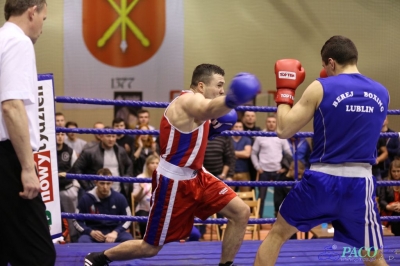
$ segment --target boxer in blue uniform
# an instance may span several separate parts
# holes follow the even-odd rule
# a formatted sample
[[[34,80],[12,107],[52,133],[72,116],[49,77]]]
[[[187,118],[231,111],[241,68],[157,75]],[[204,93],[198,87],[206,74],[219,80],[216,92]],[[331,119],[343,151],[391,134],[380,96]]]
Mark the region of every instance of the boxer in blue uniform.
[[[377,82],[359,73],[357,66],[358,53],[353,41],[342,36],[332,36],[321,49],[322,64],[327,77],[318,79],[308,86],[298,103],[292,107],[295,91],[304,79],[305,73],[299,61],[291,59],[277,60],[275,67],[277,86],[276,101],[278,105],[277,118],[277,133],[280,138],[290,138],[314,117],[314,149],[310,157],[311,168],[305,172],[301,182],[294,187],[281,205],[276,223],[258,250],[255,265],[274,265],[284,242],[299,230],[308,231],[319,224],[331,222],[335,230],[334,239],[348,244],[359,250],[365,265],[387,265],[382,254],[382,229],[375,199],[376,180],[372,175],[371,165],[376,164],[376,145],[388,110],[389,94],[385,87]]]

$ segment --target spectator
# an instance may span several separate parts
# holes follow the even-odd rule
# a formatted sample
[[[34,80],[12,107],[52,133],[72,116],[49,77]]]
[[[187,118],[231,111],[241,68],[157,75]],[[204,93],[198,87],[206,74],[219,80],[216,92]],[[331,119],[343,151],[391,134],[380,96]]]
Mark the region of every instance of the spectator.
[[[235,156],[232,138],[228,136],[218,136],[213,139],[208,141],[204,157],[204,161],[203,164],[206,170],[215,176],[222,180],[232,181],[234,175],[235,163]],[[201,236],[203,236],[206,230],[206,225],[199,225],[198,228],[200,232]],[[224,218],[218,212],[217,214],[217,218]]]
[[[276,137],[256,137],[255,141],[252,147],[251,159],[255,168],[256,168],[259,174],[259,181],[276,181],[281,173],[286,172],[286,170],[282,167],[281,163],[284,153],[291,156],[292,154],[287,140]],[[267,193],[268,187],[259,187],[259,198],[261,199],[260,210],[260,217],[263,217],[264,206]],[[266,131],[271,132],[275,132],[276,128],[276,118],[273,116],[269,116],[266,121]]]
[[[286,174],[288,171],[290,167],[290,165],[293,160],[292,154],[287,153],[283,153],[283,156],[281,162],[281,167],[280,174]]]
[[[97,145],[84,149],[81,155],[74,164],[71,172],[79,174],[96,174],[99,169],[104,168],[109,168],[113,176],[132,176],[132,162],[129,158],[124,149],[116,144],[116,134],[106,134],[101,137],[101,142]],[[119,182],[113,182],[113,189],[117,192],[121,192],[128,198],[130,198],[131,184],[125,183],[121,186]],[[81,187],[86,191],[90,190],[94,187],[92,181],[80,180]],[[104,128],[110,128],[109,126]]]
[[[288,186],[286,187],[275,187],[274,190],[274,199],[275,217],[277,217],[277,214],[279,210],[279,208],[285,198],[288,194],[292,188],[292,186]],[[279,179],[279,181],[295,181],[295,170],[294,161],[291,161],[289,169],[287,173],[282,173]],[[299,160],[298,161],[298,170],[297,181],[300,181],[306,168],[304,164]],[[290,239],[297,239],[297,233],[296,233],[292,235]],[[308,232],[305,232],[305,236],[307,240],[308,238]]]
[[[83,149],[87,142],[82,139],[78,138],[76,133],[67,133],[67,138],[65,138],[64,143],[71,147],[77,154],[78,158],[81,153]],[[70,121],[66,123],[65,127],[68,128],[78,128],[78,126],[76,122],[75,122]]]
[[[293,186],[282,187],[278,186],[280,187],[275,187],[274,192],[274,201],[275,217],[277,217],[277,214],[279,210],[279,208],[284,199],[288,194]],[[289,171],[286,173],[281,175],[278,179],[280,181],[295,181],[295,164],[293,160],[290,164]],[[297,177],[297,181],[300,181],[306,168],[304,164],[299,160],[297,163],[298,170]]]
[[[155,127],[151,125],[150,124],[150,114],[148,110],[146,109],[142,109],[138,110],[138,123],[136,127],[137,128],[139,128],[139,125],[143,124],[148,125],[150,131],[151,130],[155,130]],[[153,140],[159,145],[159,142],[157,137],[156,136],[152,136]],[[159,153],[158,149],[157,152]]]
[[[244,131],[261,131],[261,128],[256,126],[256,113],[252,111],[245,111],[242,119]]]
[[[250,177],[248,161],[251,155],[251,150],[252,144],[250,138],[245,136],[232,136],[233,143],[234,147],[236,160],[235,165],[235,172],[233,178],[234,181],[250,181]],[[232,130],[237,131],[242,131],[244,130],[242,121],[237,121],[234,126]],[[239,189],[241,192],[250,191],[251,189],[250,187],[240,186]]]
[[[384,138],[379,138],[377,145],[377,151],[378,155],[376,159],[376,164],[372,166],[372,172],[373,176],[375,176],[377,180],[382,180],[381,171],[385,170],[384,169],[384,163],[388,158],[388,151],[386,145],[386,139]]]
[[[61,211],[71,213],[75,213],[78,202],[78,194],[80,187],[79,182],[74,179],[66,179],[65,175],[71,168],[74,163],[77,159],[77,156],[75,151],[67,145],[64,142],[65,133],[57,133],[56,137],[57,151],[57,158],[59,181],[59,191],[61,207]],[[69,233],[69,237],[71,242],[75,242],[78,238],[78,233],[75,229],[73,225],[73,221],[68,218],[68,226],[66,229]]]
[[[65,118],[64,114],[60,112],[56,112],[55,115],[55,123],[56,127],[60,127],[64,128],[65,126]],[[68,138],[66,134],[64,134],[64,141]]]
[[[386,146],[388,153],[388,157],[384,162],[384,168],[381,172],[381,176],[384,177],[388,176],[388,170],[391,163],[399,154],[400,156],[400,142],[399,138],[395,137],[397,138],[385,138],[386,142]],[[389,121],[387,116],[383,124],[383,126],[381,132],[383,133],[392,132],[396,132],[391,129],[388,126]]]
[[[115,215],[131,216],[131,212],[127,201],[124,196],[112,189],[112,181],[95,181],[96,186],[92,190],[88,192],[80,199],[77,210],[78,213]],[[75,220],[74,224],[76,228],[81,234],[78,241],[80,243],[107,243],[122,242],[133,239],[131,234],[127,232],[131,223],[130,221],[100,220]],[[97,172],[98,175],[107,176],[111,176],[112,174],[110,170],[104,167]]]
[[[146,158],[151,155],[158,155],[156,151],[156,144],[153,139],[150,135],[140,135],[136,136],[135,141],[133,152],[133,156],[132,156],[134,168],[133,169],[133,175],[136,176],[142,173],[144,165],[145,165]],[[144,130],[149,130],[149,126],[145,124],[141,124],[140,126],[139,124],[139,129]]]
[[[135,200],[135,216],[148,216],[150,209],[150,201],[152,194],[152,183],[134,183],[134,187],[132,193]],[[144,169],[142,173],[137,176],[143,178],[151,178],[154,171],[157,167],[160,159],[157,155],[151,155],[146,158]],[[146,227],[146,222],[141,222],[143,223],[138,223],[140,232],[142,237],[144,236]]]
[[[231,137],[225,136],[218,136],[213,139],[208,141],[205,153],[204,160],[203,164],[206,170],[222,180],[232,180],[234,175],[235,163],[235,156],[233,144]]]
[[[311,148],[306,138],[299,138],[293,137],[289,139],[288,138],[289,145],[291,149],[291,151],[294,157],[295,149],[297,152],[297,160],[301,161],[308,170],[309,166],[310,166],[309,159],[311,152]]]
[[[150,125],[150,114],[148,110],[146,109],[141,109],[137,111],[138,115],[138,123],[137,128],[140,128],[140,125],[148,125],[149,129],[150,130],[154,130],[155,128],[154,126]]]
[[[91,147],[95,145],[98,145],[101,141],[102,134],[93,134],[94,138],[95,139],[91,141],[86,143],[86,145],[82,148],[85,149]],[[102,122],[96,122],[93,126],[94,129],[104,129],[105,126],[104,125]]]
[[[56,113],[55,114],[55,123],[57,127],[65,127],[65,118],[63,114],[64,113],[58,112]]]
[[[379,203],[381,210],[381,216],[400,216],[400,186],[387,186],[379,188]],[[396,181],[400,181],[400,160],[394,160],[390,165],[389,169],[389,173],[387,178],[384,179],[387,181],[391,180]],[[400,222],[390,222],[391,232],[396,236],[400,236]]]
[[[117,144],[125,149],[128,155],[132,153],[131,152],[133,149],[133,145],[135,140],[134,137],[127,135],[123,134],[119,134],[118,136],[117,134]],[[114,129],[119,129],[123,130],[126,129],[126,125],[123,119],[121,118],[116,118],[112,121],[112,125]]]
[[[137,109],[135,107],[131,107],[123,106],[121,107],[115,107],[115,118],[122,118],[125,122],[127,126],[127,128],[131,129],[135,129],[137,125],[138,121],[137,113]],[[116,100],[126,100],[123,98],[117,97]]]
[[[242,118],[243,125],[244,131],[261,131],[261,127],[256,126],[256,113],[252,111],[245,111]],[[254,166],[252,161],[250,157],[248,160],[248,164],[250,176],[251,181],[255,181],[257,176],[257,171]],[[255,138],[255,137],[251,137],[252,143],[253,145]]]

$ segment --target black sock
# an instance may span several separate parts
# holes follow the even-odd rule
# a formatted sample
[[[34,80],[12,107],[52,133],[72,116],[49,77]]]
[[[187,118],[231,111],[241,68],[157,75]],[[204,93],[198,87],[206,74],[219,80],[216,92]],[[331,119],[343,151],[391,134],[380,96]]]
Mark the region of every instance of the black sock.
[[[219,266],[229,266],[233,265],[233,261],[228,261],[224,263],[219,263]]]
[[[108,263],[109,262],[113,262],[105,255],[105,251],[103,251],[102,254]]]

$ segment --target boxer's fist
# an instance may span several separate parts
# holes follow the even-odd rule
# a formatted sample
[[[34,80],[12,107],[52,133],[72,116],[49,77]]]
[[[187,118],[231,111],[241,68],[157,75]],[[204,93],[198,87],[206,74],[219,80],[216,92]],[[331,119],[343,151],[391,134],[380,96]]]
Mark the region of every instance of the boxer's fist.
[[[236,112],[233,108],[229,113],[217,119],[211,119],[209,132],[208,139],[211,140],[218,136],[221,132],[226,130],[230,130],[237,121],[237,114]]]
[[[277,91],[275,101],[277,105],[282,104],[288,104],[292,106],[294,101],[295,91],[300,84],[304,81],[305,77],[305,72],[299,61],[294,59],[281,59],[283,60],[278,60],[275,64],[276,83]]]
[[[233,79],[230,85],[229,90],[227,93],[225,101],[225,105],[230,108],[234,108],[251,100],[260,92],[261,85],[257,77],[249,73],[238,73]]]
[[[320,78],[324,78],[328,77],[328,76],[326,72],[325,68],[322,68],[321,72],[320,70]]]

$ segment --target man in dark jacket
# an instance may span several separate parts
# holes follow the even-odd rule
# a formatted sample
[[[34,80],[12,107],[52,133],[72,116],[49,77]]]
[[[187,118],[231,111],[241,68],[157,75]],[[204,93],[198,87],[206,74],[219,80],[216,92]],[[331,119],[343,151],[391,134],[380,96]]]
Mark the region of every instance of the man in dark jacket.
[[[61,211],[69,213],[75,213],[78,202],[78,194],[80,186],[77,180],[73,179],[65,179],[65,173],[69,171],[74,163],[77,159],[77,155],[75,151],[70,147],[64,143],[65,135],[64,133],[57,133],[56,137],[57,149],[57,158],[59,179],[59,183]],[[73,225],[72,220],[67,220],[68,224],[68,228],[64,228],[63,233],[64,238],[68,241],[68,237],[70,238],[69,241],[74,242],[78,239],[79,234],[75,229]]]
[[[108,168],[111,172],[113,176],[133,176],[133,165],[124,148],[116,144],[116,134],[106,134],[101,137],[101,142],[97,145],[84,149],[80,156],[74,164],[70,172],[80,174],[96,174],[99,169]],[[114,182],[112,187],[115,191],[120,192],[129,198],[129,187],[133,184]],[[80,180],[81,187],[86,191],[88,191],[94,188],[94,184],[88,180]],[[105,127],[106,129],[111,127]]]

